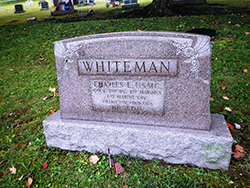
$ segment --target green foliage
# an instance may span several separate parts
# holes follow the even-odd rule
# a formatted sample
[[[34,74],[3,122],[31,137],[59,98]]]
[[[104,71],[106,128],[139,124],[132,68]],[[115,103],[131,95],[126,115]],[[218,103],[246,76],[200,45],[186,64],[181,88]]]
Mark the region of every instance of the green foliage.
[[[2,26],[0,30],[1,34],[0,39],[0,134],[0,186],[5,187],[25,187],[29,176],[33,179],[32,187],[121,187],[126,184],[130,187],[222,187],[239,186],[250,184],[248,177],[250,170],[250,159],[248,153],[244,159],[237,160],[233,159],[228,172],[221,170],[208,170],[180,165],[168,165],[160,161],[146,161],[126,156],[115,157],[120,164],[125,168],[125,172],[119,175],[114,175],[114,169],[110,170],[107,156],[98,153],[100,160],[95,166],[87,161],[91,154],[86,152],[71,152],[47,147],[42,125],[42,121],[49,116],[49,110],[59,110],[59,97],[50,91],[49,88],[55,88],[58,93],[57,79],[53,45],[54,42],[67,38],[93,34],[124,31],[134,31],[138,29],[144,31],[178,31],[183,32],[192,28],[204,27],[217,30],[218,35],[212,44],[211,95],[215,100],[211,101],[211,112],[224,114],[228,122],[234,123],[244,123],[247,127],[243,129],[231,131],[235,140],[245,148],[250,148],[249,124],[250,120],[249,111],[250,87],[249,83],[250,73],[244,73],[243,69],[249,69],[250,50],[249,45],[249,29],[250,16],[246,14],[231,14],[217,17],[213,15],[176,17],[121,19],[102,20],[67,23],[56,23],[52,22],[28,23],[16,25]],[[17,169],[17,174],[10,174],[9,168],[13,166]],[[218,109],[217,106],[231,108],[232,112]],[[48,162],[48,168],[41,170],[41,166],[44,162]],[[226,96],[231,100],[224,100],[221,96]],[[222,90],[223,85],[226,89]],[[22,179],[18,180],[22,175]]]

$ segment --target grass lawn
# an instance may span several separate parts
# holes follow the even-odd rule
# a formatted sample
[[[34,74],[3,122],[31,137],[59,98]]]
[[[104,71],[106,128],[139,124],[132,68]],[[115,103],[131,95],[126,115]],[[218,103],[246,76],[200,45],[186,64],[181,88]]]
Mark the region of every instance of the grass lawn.
[[[126,184],[130,187],[250,187],[250,181],[250,93],[250,75],[249,70],[250,48],[249,44],[250,20],[250,15],[241,11],[220,15],[206,15],[159,17],[114,19],[99,20],[95,19],[78,22],[69,22],[65,23],[55,20],[44,22],[43,18],[50,16],[50,11],[41,11],[35,0],[33,6],[23,6],[27,13],[15,14],[13,8],[15,3],[2,1],[0,7],[4,7],[0,12],[0,115],[0,187],[27,187],[27,182],[31,177],[33,180],[31,187],[122,187]],[[182,165],[167,164],[161,161],[147,161],[127,156],[115,156],[116,160],[126,169],[121,175],[114,175],[114,170],[110,171],[107,155],[97,154],[100,160],[96,165],[90,163],[89,158],[93,153],[81,152],[63,151],[59,149],[47,147],[43,131],[42,121],[55,111],[59,110],[59,99],[53,42],[77,36],[111,32],[128,31],[173,31],[184,32],[192,28],[199,28],[201,27],[213,29],[217,32],[216,39],[212,42],[211,93],[211,113],[223,114],[227,122],[233,125],[231,132],[236,144],[243,146],[244,156],[239,158],[232,157],[229,170],[212,170]],[[242,1],[208,0],[208,4],[221,3],[237,6],[249,6],[249,0]],[[100,11],[104,16],[109,9],[114,14],[124,11],[119,8],[109,8]],[[27,22],[26,18],[38,16],[38,22]],[[241,129],[235,129],[235,123],[241,125]],[[48,164],[48,168],[41,168],[44,163]],[[87,11],[91,6],[76,9],[83,9]],[[104,2],[100,3],[100,7],[104,7]],[[35,14],[28,13],[35,9]],[[77,18],[77,14],[72,16]],[[56,88],[54,93],[52,88]],[[22,0],[20,3],[25,4]],[[94,10],[93,14],[98,11]]]

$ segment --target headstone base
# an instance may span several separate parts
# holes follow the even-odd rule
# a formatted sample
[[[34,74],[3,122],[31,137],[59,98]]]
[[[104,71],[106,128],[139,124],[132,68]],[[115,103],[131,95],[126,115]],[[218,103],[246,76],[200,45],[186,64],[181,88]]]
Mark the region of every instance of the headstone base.
[[[49,10],[51,9],[49,8],[41,8],[40,11]]]
[[[130,124],[122,124],[114,123],[89,121],[71,120],[64,120],[60,118],[60,110],[43,121],[44,131],[48,147],[57,147],[65,150],[82,151],[84,150],[93,153],[107,153],[109,147],[113,155],[124,154],[130,154],[130,156],[142,158],[148,160],[159,159],[171,164],[184,164],[213,169],[223,169],[227,170],[229,166],[231,155],[231,149],[233,141],[223,116],[216,114],[211,114],[212,123],[210,131],[206,131],[186,129],[182,129],[154,126],[149,126]]]

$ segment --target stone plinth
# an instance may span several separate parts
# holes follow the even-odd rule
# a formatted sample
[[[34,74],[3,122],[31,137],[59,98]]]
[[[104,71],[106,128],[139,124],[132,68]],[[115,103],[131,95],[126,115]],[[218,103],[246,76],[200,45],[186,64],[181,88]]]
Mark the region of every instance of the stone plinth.
[[[129,154],[133,157],[137,157],[149,160],[160,159],[168,163],[179,164],[186,164],[213,169],[223,169],[227,170],[230,162],[231,154],[231,148],[233,140],[228,129],[225,121],[223,115],[211,115],[212,122],[210,131],[171,128],[129,124],[122,124],[92,121],[68,120],[62,120],[60,116],[60,111],[58,111],[43,122],[44,130],[48,147],[57,147],[65,150],[82,151],[107,153],[107,149],[110,148],[113,154]]]

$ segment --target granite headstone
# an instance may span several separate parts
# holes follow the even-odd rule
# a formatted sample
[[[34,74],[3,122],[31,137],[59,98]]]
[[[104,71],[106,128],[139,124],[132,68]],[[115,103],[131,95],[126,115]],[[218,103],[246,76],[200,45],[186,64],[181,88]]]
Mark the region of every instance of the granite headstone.
[[[137,0],[124,0],[124,4],[123,4],[122,8],[127,8],[138,7],[139,5]]]
[[[215,169],[222,168],[227,170],[231,155],[232,138],[222,115],[211,115],[209,106],[210,96],[210,60],[211,52],[210,37],[199,35],[168,32],[120,32],[78,37],[55,42],[55,52],[60,99],[60,110],[44,121],[44,130],[48,146],[71,150],[107,153],[107,148],[111,148],[113,154],[128,154],[146,159],[161,159],[169,163],[182,164],[188,164]]]
[[[49,7],[49,3],[45,1],[44,1],[42,2],[41,3],[41,10],[40,8],[41,11],[45,10],[49,10],[50,8]]]
[[[23,9],[23,5],[21,4],[17,4],[15,5],[14,6],[15,10],[14,13],[22,13],[27,12]]]

